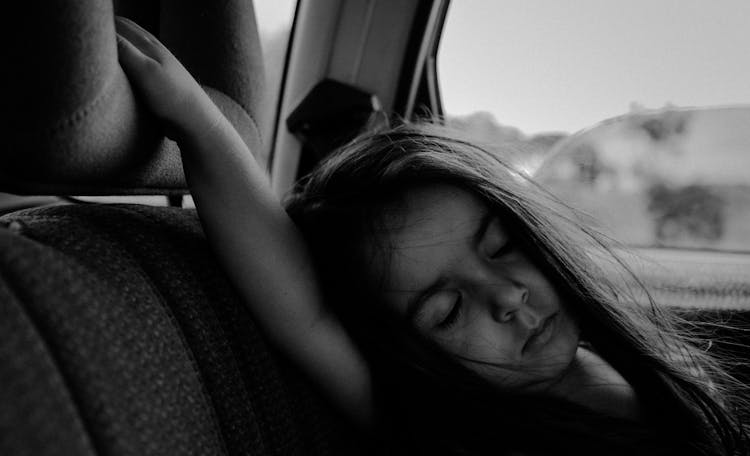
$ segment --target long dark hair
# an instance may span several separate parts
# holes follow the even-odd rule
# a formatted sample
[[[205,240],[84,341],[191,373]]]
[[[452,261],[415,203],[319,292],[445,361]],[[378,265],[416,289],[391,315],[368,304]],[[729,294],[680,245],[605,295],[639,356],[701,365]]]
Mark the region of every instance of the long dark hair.
[[[592,228],[588,220],[506,163],[503,152],[481,147],[438,125],[405,125],[359,137],[329,157],[301,182],[287,201],[287,210],[308,239],[329,300],[371,364],[384,432],[409,453],[496,454],[521,450],[525,454],[747,454],[747,438],[736,408],[743,406],[735,381],[677,325],[677,317],[655,305],[648,292],[620,258],[611,241]],[[383,209],[417,186],[439,183],[453,185],[477,196],[502,215],[509,231],[557,288],[580,327],[587,343],[632,385],[645,409],[643,420],[636,421],[615,417],[551,396],[499,390],[417,334],[411,326],[378,301],[377,278],[364,275],[373,252],[362,247],[364,239],[375,239],[381,227]]]

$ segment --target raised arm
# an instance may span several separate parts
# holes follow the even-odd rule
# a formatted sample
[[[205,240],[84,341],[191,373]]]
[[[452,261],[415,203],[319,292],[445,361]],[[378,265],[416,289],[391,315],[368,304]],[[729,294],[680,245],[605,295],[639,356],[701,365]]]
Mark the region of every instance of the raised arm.
[[[180,145],[187,180],[205,232],[221,264],[235,287],[268,337],[312,378],[342,410],[364,427],[370,427],[373,412],[370,373],[362,357],[338,321],[324,306],[308,250],[299,232],[271,190],[266,177],[239,135],[189,73],[161,43],[146,31],[127,19],[118,19],[118,42],[120,61],[130,80],[136,86],[148,105],[166,125],[168,134]]]

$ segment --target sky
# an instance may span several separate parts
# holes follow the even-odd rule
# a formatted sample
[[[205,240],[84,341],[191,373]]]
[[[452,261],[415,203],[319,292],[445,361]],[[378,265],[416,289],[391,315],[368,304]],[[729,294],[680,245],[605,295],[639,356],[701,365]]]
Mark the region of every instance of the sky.
[[[438,56],[438,76],[446,114],[465,114],[479,110],[491,112],[501,124],[516,126],[526,133],[550,131],[574,132],[602,120],[628,112],[635,104],[647,108],[659,108],[669,103],[681,106],[712,106],[750,102],[750,1],[743,0],[453,0],[449,9]]]

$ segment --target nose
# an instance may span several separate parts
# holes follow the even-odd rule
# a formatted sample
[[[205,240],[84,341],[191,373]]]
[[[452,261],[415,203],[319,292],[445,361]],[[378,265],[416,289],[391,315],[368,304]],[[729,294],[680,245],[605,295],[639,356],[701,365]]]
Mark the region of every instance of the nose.
[[[508,281],[503,283],[495,284],[489,288],[489,299],[490,311],[494,320],[500,323],[506,323],[528,312],[522,312],[526,305],[528,298],[528,289],[522,284],[512,281]],[[523,319],[528,319],[525,315]],[[534,322],[524,322],[528,324]]]

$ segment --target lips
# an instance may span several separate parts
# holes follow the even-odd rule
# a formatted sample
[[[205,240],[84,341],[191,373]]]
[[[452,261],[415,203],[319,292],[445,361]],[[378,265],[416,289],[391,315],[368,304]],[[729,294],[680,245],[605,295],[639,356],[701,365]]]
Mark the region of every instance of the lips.
[[[522,353],[525,353],[527,350],[542,346],[550,339],[553,332],[558,313],[554,313],[546,318],[529,336],[522,349]]]

